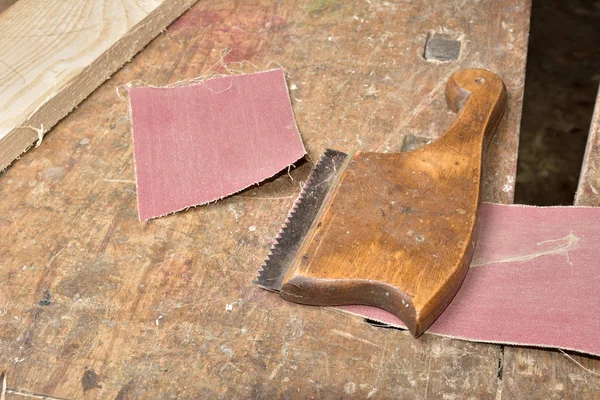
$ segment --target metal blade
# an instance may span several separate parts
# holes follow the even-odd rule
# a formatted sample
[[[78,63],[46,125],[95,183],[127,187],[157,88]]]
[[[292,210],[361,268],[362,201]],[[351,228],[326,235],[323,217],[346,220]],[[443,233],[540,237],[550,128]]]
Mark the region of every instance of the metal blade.
[[[303,239],[309,230],[330,188],[330,184],[348,155],[328,148],[311,173],[288,215],[271,249],[270,255],[266,259],[258,276],[254,283],[267,290],[280,291],[282,281],[286,274],[289,267],[300,247]]]

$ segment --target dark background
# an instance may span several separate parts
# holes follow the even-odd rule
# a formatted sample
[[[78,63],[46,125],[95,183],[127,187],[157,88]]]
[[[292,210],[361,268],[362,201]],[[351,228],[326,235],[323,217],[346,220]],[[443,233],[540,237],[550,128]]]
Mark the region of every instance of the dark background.
[[[600,0],[533,0],[521,134],[515,198],[515,203],[542,205],[572,205],[573,201],[600,79]]]

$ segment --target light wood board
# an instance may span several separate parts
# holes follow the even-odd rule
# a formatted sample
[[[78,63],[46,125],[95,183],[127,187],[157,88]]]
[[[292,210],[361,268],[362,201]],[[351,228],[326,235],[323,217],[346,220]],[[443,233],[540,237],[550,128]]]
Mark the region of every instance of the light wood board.
[[[591,123],[588,139],[577,190],[575,198],[575,204],[579,205],[596,206],[600,206],[600,90],[599,90]]]
[[[0,170],[4,169],[44,135],[54,125],[175,19],[198,0],[21,0],[0,14]]]

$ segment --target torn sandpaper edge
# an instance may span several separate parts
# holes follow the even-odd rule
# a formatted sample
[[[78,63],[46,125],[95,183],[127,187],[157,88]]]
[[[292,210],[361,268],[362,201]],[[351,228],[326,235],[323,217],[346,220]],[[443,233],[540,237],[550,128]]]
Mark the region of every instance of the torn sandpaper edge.
[[[461,288],[449,306],[426,332],[469,341],[563,349],[600,356],[600,208],[584,207],[539,207],[483,203],[480,210],[480,230],[477,246],[471,267]],[[376,308],[364,306],[343,306],[338,309],[395,327],[403,327],[402,322],[392,314]]]
[[[139,217],[143,220],[159,217],[195,206],[209,203],[233,194],[273,176],[291,165],[306,154],[294,117],[283,70],[272,70],[253,74],[218,77],[186,86],[160,88],[146,87],[130,89],[130,107],[133,134]]]

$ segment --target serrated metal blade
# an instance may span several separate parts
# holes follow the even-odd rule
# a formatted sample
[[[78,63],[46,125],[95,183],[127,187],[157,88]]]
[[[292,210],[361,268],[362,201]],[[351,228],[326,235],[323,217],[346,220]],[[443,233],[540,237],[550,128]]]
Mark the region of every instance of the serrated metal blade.
[[[265,261],[260,272],[254,283],[265,289],[278,292],[289,267],[300,247],[305,236],[309,230],[325,199],[334,176],[338,173],[339,169],[349,155],[335,150],[327,149],[309,176],[302,190],[297,198],[271,248],[270,254]]]

